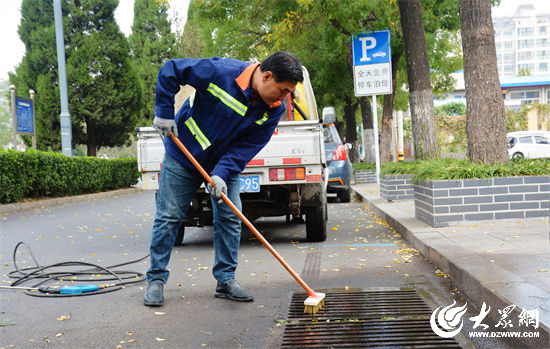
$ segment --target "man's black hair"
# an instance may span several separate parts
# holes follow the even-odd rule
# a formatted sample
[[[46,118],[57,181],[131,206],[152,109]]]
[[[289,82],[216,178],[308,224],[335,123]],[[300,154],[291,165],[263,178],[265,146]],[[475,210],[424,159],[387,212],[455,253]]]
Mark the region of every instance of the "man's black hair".
[[[262,72],[271,71],[274,75],[276,83],[277,82],[287,81],[296,83],[299,82],[303,82],[302,64],[298,58],[288,51],[279,51],[272,54],[261,63],[260,68]]]

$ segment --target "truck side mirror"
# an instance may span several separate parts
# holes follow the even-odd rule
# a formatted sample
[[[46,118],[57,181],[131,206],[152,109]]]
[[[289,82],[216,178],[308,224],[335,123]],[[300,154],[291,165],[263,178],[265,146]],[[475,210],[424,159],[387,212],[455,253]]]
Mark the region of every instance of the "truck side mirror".
[[[334,107],[324,107],[322,111],[322,113],[323,123],[326,124],[335,123],[336,120],[335,111]]]

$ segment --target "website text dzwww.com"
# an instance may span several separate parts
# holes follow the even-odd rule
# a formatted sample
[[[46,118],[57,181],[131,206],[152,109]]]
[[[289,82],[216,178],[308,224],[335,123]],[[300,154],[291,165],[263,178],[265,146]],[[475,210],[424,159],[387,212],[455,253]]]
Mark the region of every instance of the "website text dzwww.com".
[[[476,338],[474,337],[485,338],[494,338],[517,337],[539,337],[539,332],[468,332],[470,338]]]

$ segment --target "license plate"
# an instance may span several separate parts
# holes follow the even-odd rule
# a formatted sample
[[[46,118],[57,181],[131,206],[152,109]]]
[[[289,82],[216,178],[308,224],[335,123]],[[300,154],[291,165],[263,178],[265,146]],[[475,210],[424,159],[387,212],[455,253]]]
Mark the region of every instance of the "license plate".
[[[240,192],[259,192],[260,190],[260,178],[258,175],[248,176],[241,175],[240,178]]]

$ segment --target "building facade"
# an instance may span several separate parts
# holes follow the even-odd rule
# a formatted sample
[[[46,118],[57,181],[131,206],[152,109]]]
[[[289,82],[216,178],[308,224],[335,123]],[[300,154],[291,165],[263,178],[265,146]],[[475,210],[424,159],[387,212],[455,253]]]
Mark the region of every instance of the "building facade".
[[[522,72],[527,72],[532,75],[545,74],[550,74],[550,10],[546,13],[537,13],[532,5],[523,5],[518,7],[515,13],[512,17],[499,17],[493,18],[493,23],[495,34],[495,41],[499,74],[501,77],[518,75]]]

